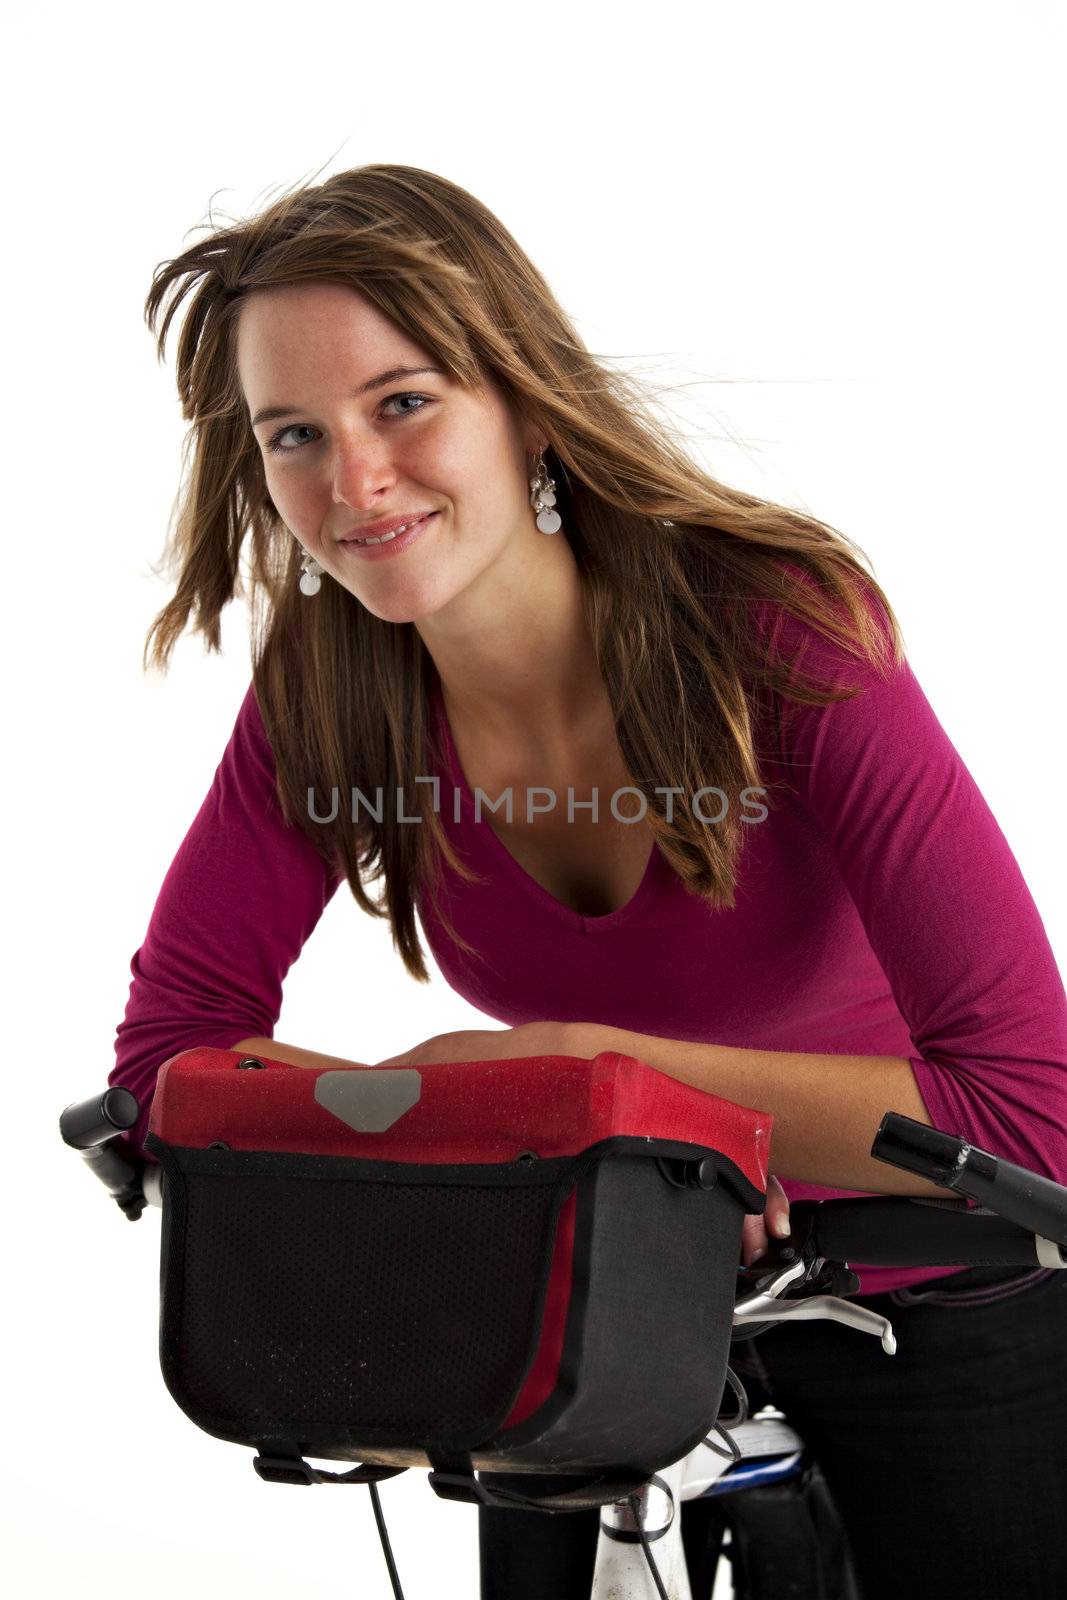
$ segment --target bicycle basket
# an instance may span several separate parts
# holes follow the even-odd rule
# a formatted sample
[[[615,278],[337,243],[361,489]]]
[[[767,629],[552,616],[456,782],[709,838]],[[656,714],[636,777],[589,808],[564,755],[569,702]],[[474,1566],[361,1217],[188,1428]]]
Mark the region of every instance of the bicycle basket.
[[[197,1048],[173,1058],[159,1073],[145,1147],[162,1165],[160,1360],[166,1386],[187,1417],[214,1437],[258,1448],[259,1461],[301,1464],[300,1456],[428,1468],[437,1493],[468,1499],[472,1471],[649,1476],[693,1449],[715,1422],[725,1381],[743,1214],[763,1211],[771,1117],[698,1090],[615,1052],[431,1065],[310,1070],[221,1049]]]

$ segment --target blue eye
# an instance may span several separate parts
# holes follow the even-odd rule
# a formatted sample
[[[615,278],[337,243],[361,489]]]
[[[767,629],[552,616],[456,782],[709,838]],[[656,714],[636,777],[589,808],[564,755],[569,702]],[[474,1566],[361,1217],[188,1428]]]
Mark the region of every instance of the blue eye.
[[[427,396],[412,392],[402,392],[389,397],[382,405],[388,405],[397,400],[411,399],[420,402],[414,409],[420,411],[429,400]],[[402,416],[414,414],[414,411],[404,411],[396,414]]]
[[[288,433],[302,428],[312,432],[308,425],[290,425],[272,436],[267,446],[270,451],[276,453],[291,453],[302,446],[299,445],[293,446],[283,446],[280,441]]]
[[[302,442],[295,445],[282,445],[281,440],[290,432],[302,430],[314,433],[316,430],[306,424],[290,424],[276,432],[268,441],[267,448],[273,453],[293,453],[303,447]],[[415,400],[419,404],[413,408],[394,413],[394,417],[412,416],[423,409],[425,405],[432,403],[430,397],[413,392],[401,392],[390,396],[382,403],[383,407],[402,400]]]

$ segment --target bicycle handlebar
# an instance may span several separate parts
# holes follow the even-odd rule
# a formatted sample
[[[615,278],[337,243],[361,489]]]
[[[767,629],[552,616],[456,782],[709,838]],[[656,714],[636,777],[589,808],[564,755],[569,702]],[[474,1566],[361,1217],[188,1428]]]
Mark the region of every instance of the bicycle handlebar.
[[[953,1136],[897,1113],[886,1113],[870,1150],[873,1157],[914,1173],[979,1202],[1004,1219],[1067,1247],[1067,1188],[1029,1170],[992,1155],[957,1136]]]
[[[1017,1224],[989,1210],[917,1197],[874,1197],[868,1198],[794,1202],[790,1209],[790,1237],[783,1243],[797,1249],[809,1242],[815,1254],[833,1262],[861,1262],[868,1266],[930,1266],[1023,1265],[1053,1267],[1067,1266],[1067,1252],[1055,1241]]]
[[[831,1262],[895,1266],[1014,1264],[1067,1267],[1067,1187],[904,1115],[890,1112],[882,1118],[870,1155],[978,1202],[976,1210],[948,1198],[890,1197],[793,1202],[790,1209],[790,1239],[775,1244],[810,1250]],[[63,1141],[78,1150],[130,1220],[138,1220],[147,1204],[161,1205],[161,1171],[121,1137],[137,1120],[139,1109],[135,1095],[122,1088],[109,1088],[103,1093],[69,1105],[59,1117]]]
[[[137,1122],[140,1107],[133,1093],[121,1087],[110,1087],[101,1094],[67,1106],[60,1116],[60,1132],[65,1142],[80,1152],[86,1162],[109,1191],[129,1220],[138,1221],[146,1204],[162,1202],[158,1183],[146,1185],[146,1169],[149,1163],[120,1136]]]

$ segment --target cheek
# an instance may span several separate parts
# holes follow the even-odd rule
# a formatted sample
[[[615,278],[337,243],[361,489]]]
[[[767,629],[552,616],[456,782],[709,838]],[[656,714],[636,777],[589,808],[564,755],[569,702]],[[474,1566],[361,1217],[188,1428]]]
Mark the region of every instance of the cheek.
[[[511,468],[517,470],[520,483],[524,481],[522,460],[513,461],[514,445],[502,420],[477,406],[434,419],[437,425],[426,427],[404,452],[403,466],[426,485],[436,487],[442,494],[462,498],[469,504],[476,500],[498,504],[500,497],[511,489]]]
[[[417,438],[410,439],[405,450],[396,456],[394,463],[398,473],[449,498],[456,497],[476,489],[483,475],[477,444],[458,430],[427,429]]]
[[[307,527],[316,520],[315,508],[321,498],[322,492],[302,474],[288,473],[268,468],[266,472],[266,484],[269,496],[279,516],[286,526],[295,532]]]

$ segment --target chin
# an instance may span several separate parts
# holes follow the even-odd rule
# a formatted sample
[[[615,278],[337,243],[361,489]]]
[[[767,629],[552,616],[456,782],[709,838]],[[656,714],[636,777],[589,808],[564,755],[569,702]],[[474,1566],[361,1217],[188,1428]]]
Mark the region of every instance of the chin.
[[[391,624],[416,623],[440,610],[447,600],[434,596],[409,594],[390,597],[377,597],[372,601],[359,595],[355,596],[362,606],[380,620]]]

